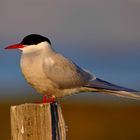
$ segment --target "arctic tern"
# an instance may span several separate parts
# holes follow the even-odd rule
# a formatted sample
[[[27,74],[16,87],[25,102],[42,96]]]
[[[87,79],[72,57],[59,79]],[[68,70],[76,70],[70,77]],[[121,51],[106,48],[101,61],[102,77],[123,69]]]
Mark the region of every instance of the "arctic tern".
[[[32,34],[27,36],[18,44],[11,45],[5,48],[6,49],[20,49],[21,51],[21,59],[20,64],[22,72],[25,78],[29,84],[41,94],[44,95],[44,101],[47,102],[53,102],[56,98],[74,94],[82,92],[94,92],[105,93],[129,98],[136,99],[140,100],[140,95],[136,94],[140,92],[138,92],[132,89],[127,88],[116,85],[108,82],[96,77],[95,75],[84,69],[83,69],[78,66],[71,60],[58,53],[53,49],[51,45],[51,41],[46,37],[36,34]]]

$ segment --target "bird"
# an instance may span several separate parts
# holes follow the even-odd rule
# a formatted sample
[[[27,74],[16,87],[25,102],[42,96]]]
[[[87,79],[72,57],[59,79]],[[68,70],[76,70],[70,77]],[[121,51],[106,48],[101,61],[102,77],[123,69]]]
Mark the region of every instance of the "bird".
[[[17,49],[21,50],[21,54],[20,65],[22,73],[25,78],[30,85],[39,93],[43,95],[43,102],[53,102],[60,98],[70,95],[71,95],[83,92],[91,92],[104,93],[123,97],[140,100],[140,95],[136,94],[140,92],[135,90],[116,85],[102,79],[98,78],[93,74],[87,70],[83,69],[80,67],[70,59],[61,54],[54,50],[51,43],[50,39],[44,36],[37,34],[32,34],[25,36],[21,42],[17,44],[11,45],[5,48],[6,49]]]

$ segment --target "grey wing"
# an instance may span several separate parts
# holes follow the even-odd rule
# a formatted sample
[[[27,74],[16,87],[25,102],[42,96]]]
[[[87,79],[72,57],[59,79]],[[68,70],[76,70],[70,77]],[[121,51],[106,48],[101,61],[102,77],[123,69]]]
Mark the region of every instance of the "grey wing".
[[[54,82],[61,88],[65,89],[66,88],[72,88],[84,86],[90,80],[95,78],[95,76],[88,72],[82,69],[70,60],[61,55],[56,53],[56,54],[49,57],[47,57],[44,59],[43,68],[45,74],[47,78],[48,78]]]

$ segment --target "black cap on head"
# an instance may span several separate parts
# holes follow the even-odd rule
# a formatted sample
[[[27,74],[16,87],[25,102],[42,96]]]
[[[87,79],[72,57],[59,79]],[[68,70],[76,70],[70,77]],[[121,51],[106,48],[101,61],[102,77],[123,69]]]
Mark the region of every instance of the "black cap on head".
[[[36,45],[42,42],[47,41],[51,46],[51,43],[49,39],[43,36],[36,34],[32,34],[27,36],[22,40],[21,44],[24,45]]]

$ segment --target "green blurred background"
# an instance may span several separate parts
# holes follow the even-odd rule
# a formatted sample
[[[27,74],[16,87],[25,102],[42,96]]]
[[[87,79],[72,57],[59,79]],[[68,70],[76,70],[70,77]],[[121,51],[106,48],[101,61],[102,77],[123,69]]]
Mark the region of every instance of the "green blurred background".
[[[0,137],[2,140],[6,140],[10,139],[10,106],[27,102],[35,102],[41,100],[41,96],[36,93],[26,82],[21,73],[19,64],[20,58],[20,51],[5,51],[3,48],[10,44],[19,43],[24,36],[33,33],[41,34],[48,37],[52,42],[53,47],[58,51],[70,58],[83,68],[88,69],[98,77],[119,85],[135,89],[140,91],[140,66],[139,62],[140,58],[140,7],[140,1],[136,0],[73,0],[69,1],[61,0],[20,0],[1,0],[0,5],[0,16],[1,20],[0,25],[0,125]],[[91,140],[139,140],[140,138],[140,102],[135,100],[125,99],[108,95],[92,93],[86,93],[73,96],[60,100],[62,107],[65,120],[68,127],[68,140],[86,140],[84,139]]]

